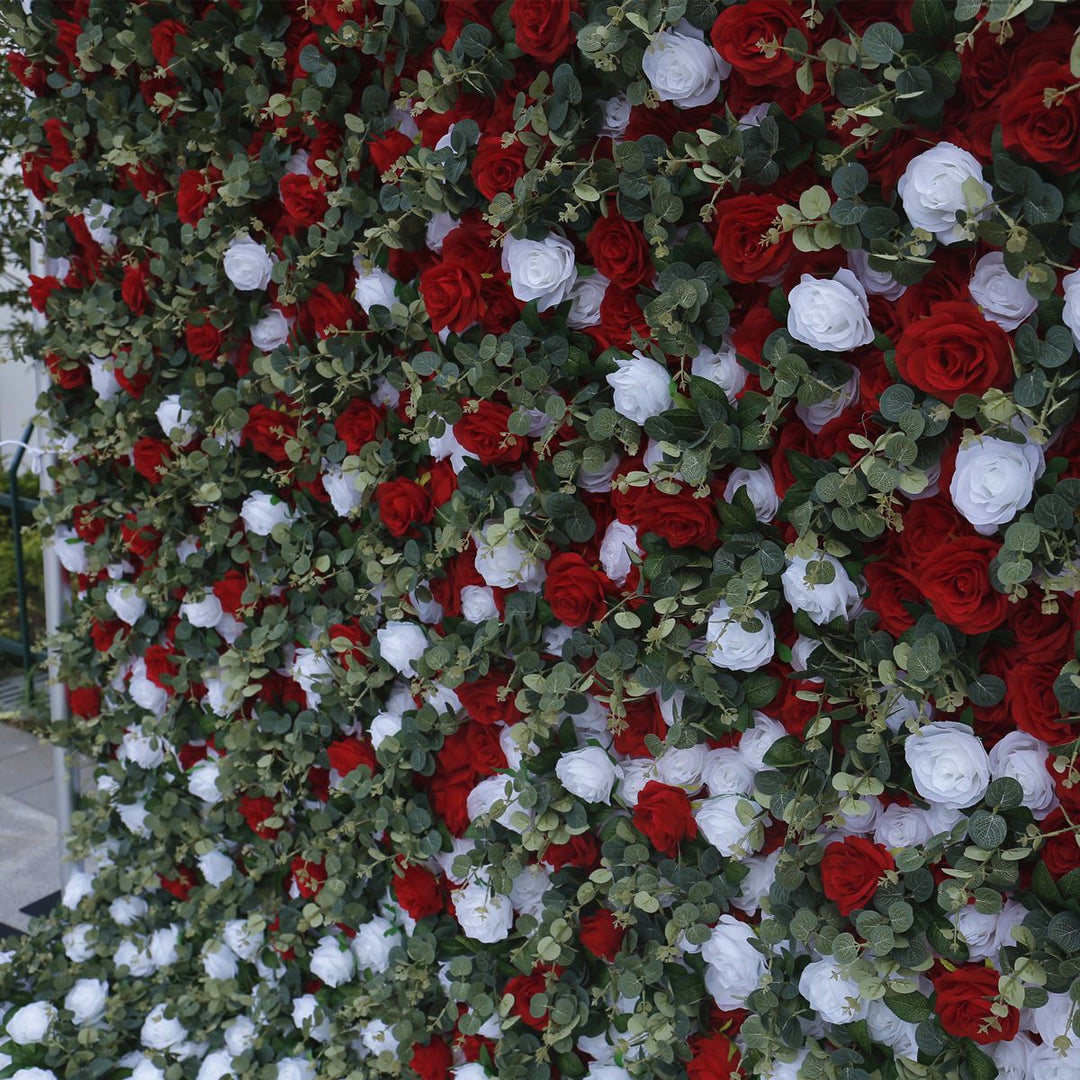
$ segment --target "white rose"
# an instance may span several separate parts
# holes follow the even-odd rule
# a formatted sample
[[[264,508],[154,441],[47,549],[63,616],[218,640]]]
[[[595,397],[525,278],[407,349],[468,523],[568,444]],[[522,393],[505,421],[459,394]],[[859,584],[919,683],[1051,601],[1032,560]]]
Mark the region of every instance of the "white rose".
[[[390,274],[378,267],[365,268],[358,260],[354,260],[357,277],[353,295],[356,303],[369,315],[373,307],[380,306],[389,309],[396,301],[395,288],[398,282]]]
[[[622,769],[612,762],[606,751],[598,747],[587,747],[564,753],[557,762],[555,770],[557,777],[567,791],[590,803],[609,803],[612,789],[616,781],[622,777]]]
[[[238,1016],[227,1025],[224,1030],[224,1037],[227,1048],[232,1055],[237,1056],[254,1046],[257,1032],[254,1022],[248,1016]]]
[[[859,280],[868,295],[879,295],[888,300],[898,300],[907,290],[907,286],[898,284],[889,272],[872,269],[869,265],[870,253],[860,248],[848,253],[848,266]]]
[[[567,294],[567,298],[572,302],[567,318],[568,327],[580,329],[601,323],[600,307],[611,281],[603,275],[597,272],[586,276],[579,276]]]
[[[445,211],[440,211],[432,216],[425,227],[425,242],[428,249],[436,253],[441,253],[443,249],[445,238],[460,224],[458,220]],[[354,266],[357,266],[358,260],[354,260]]]
[[[1023,731],[1014,731],[1005,735],[989,752],[990,777],[995,780],[1007,777],[1014,779],[1021,785],[1024,794],[1023,803],[1039,821],[1044,818],[1057,806],[1054,784],[1047,767],[1049,749],[1047,744]]]
[[[635,350],[630,357],[619,356],[614,359],[618,370],[605,376],[608,385],[613,389],[613,405],[616,412],[640,425],[649,418],[658,415],[672,407],[673,401],[670,390],[671,376],[665,367]]]
[[[716,667],[737,671],[753,671],[767,663],[773,656],[775,641],[774,627],[768,615],[755,610],[752,614],[761,626],[757,629],[746,629],[732,617],[732,609],[726,601],[720,601],[713,609],[708,622],[706,634],[706,656]]]
[[[1062,313],[1062,320],[1072,333],[1074,343],[1080,348],[1080,269],[1065,276],[1062,281],[1064,300],[1064,307]]]
[[[77,906],[81,899],[93,893],[93,877],[84,871],[75,871],[70,876],[63,890],[61,897],[61,904],[63,908],[72,909]]]
[[[147,1057],[136,1053],[129,1056],[134,1066],[131,1073],[130,1080],[165,1080],[165,1072],[159,1068]]]
[[[826,958],[812,962],[803,970],[799,980],[799,992],[808,1002],[812,1010],[826,1023],[841,1024],[855,1021],[866,1017],[868,1002],[862,998],[858,983],[846,976],[846,968]]]
[[[598,469],[588,469],[583,466],[579,469],[577,476],[577,484],[580,489],[595,493],[605,493],[611,491],[612,485],[612,478],[621,461],[619,454],[611,454]]]
[[[917,732],[908,736],[904,747],[906,760],[912,772],[913,781],[918,794],[927,801],[949,809],[959,810],[970,806],[982,798],[990,781],[989,758],[981,742],[965,724],[952,721],[938,721],[924,726]]]
[[[709,938],[702,946],[701,954],[707,966],[706,984],[718,1008],[728,1010],[740,1008],[748,997],[759,985],[766,970],[766,957],[752,944],[756,939],[754,928],[725,913],[720,917]]]
[[[139,595],[135,586],[129,582],[116,582],[108,587],[106,591],[106,601],[119,619],[129,625],[133,625],[145,613],[147,606],[146,601]]]
[[[869,1001],[866,1018],[869,1034],[874,1040],[890,1047],[900,1056],[916,1061],[918,1054],[918,1048],[915,1036],[915,1024],[901,1020],[883,1000]]]
[[[1029,293],[1025,282],[1013,276],[1004,266],[1004,254],[995,251],[983,256],[977,264],[969,285],[969,293],[986,319],[996,323],[1008,332],[1014,330],[1036,310],[1038,301]]]
[[[240,515],[246,530],[256,535],[269,536],[276,525],[291,524],[295,518],[295,513],[286,502],[274,495],[256,490],[247,497],[241,506]]]
[[[399,713],[388,711],[383,711],[376,715],[372,720],[369,726],[369,734],[373,747],[377,750],[386,739],[396,736],[401,730],[403,723],[403,716]]]
[[[817,279],[805,273],[788,295],[790,307],[787,322],[788,331],[794,339],[822,351],[846,352],[871,343],[874,339],[874,332],[869,320],[869,308],[864,287],[850,270],[841,269],[830,279]]]
[[[173,394],[164,398],[155,411],[155,416],[164,435],[177,443],[182,444],[189,442],[196,433],[196,429],[190,422],[193,414],[188,410],[181,407],[179,394]],[[175,431],[176,437],[172,438]]]
[[[670,786],[680,787],[689,792],[695,792],[701,788],[702,774],[709,753],[707,745],[699,744],[693,747],[682,749],[667,747],[655,761],[656,773],[661,782]]]
[[[305,1058],[291,1056],[277,1061],[276,1080],[315,1080],[316,1074],[314,1064]]]
[[[113,249],[116,245],[117,239],[116,235],[109,226],[109,221],[114,209],[112,205],[96,200],[83,215],[87,230],[94,242],[109,250]]]
[[[261,351],[268,353],[284,344],[288,339],[291,324],[289,319],[278,308],[271,308],[268,313],[249,327],[249,334],[252,345]]]
[[[141,1030],[141,1043],[149,1049],[166,1050],[174,1047],[186,1038],[187,1032],[175,1017],[166,1017],[166,1004],[157,1004],[146,1017]]]
[[[574,247],[569,240],[550,232],[543,241],[519,240],[508,234],[503,238],[501,260],[502,267],[510,276],[511,289],[516,298],[524,302],[537,301],[537,311],[543,311],[562,303],[567,297],[577,278]]]
[[[64,1000],[64,1008],[73,1013],[73,1022],[79,1025],[96,1023],[104,1017],[109,990],[108,983],[102,980],[90,978],[83,978],[75,981]]]
[[[721,82],[731,71],[730,65],[705,41],[700,30],[695,30],[683,19],[676,30],[665,30],[653,37],[641,60],[642,70],[654,92],[661,101],[672,101],[678,108],[688,109],[711,104],[719,95]]]
[[[1073,1080],[1080,1075],[1080,1049],[1075,1046],[1063,1053],[1053,1046],[1045,1043],[1037,1047],[1026,1057],[1026,1047],[1019,1047],[1009,1056],[1011,1061],[1024,1061],[1029,1071],[1025,1080]],[[1000,1042],[986,1049],[999,1051],[995,1058],[995,1062],[1004,1057],[1012,1043]],[[999,1080],[1012,1080],[1012,1075],[1002,1068],[999,1062]]]
[[[343,944],[338,938],[329,935],[321,938],[318,945],[312,952],[309,959],[310,972],[330,987],[337,987],[351,980],[355,973],[355,959],[347,944]]]
[[[542,564],[534,554],[529,554],[523,549],[514,533],[507,533],[494,544],[489,543],[484,535],[472,534],[477,548],[474,562],[475,568],[488,586],[502,588],[514,588],[522,584],[538,582],[544,577]]]
[[[979,436],[962,445],[957,453],[955,469],[950,486],[950,495],[957,510],[983,535],[993,534],[999,525],[1009,522],[1031,501],[1035,482],[1045,469],[1042,448],[1030,442],[1014,443],[988,436]]]
[[[764,765],[764,757],[775,742],[787,734],[786,730],[780,722],[760,712],[754,712],[753,722],[740,736],[738,746],[739,752],[755,772],[760,771]]]
[[[134,941],[126,939],[119,944],[113,954],[113,965],[119,969],[126,968],[129,974],[137,979],[153,974],[157,967],[146,948]]]
[[[515,911],[533,916],[538,919],[542,918],[543,906],[543,899],[549,889],[551,874],[542,864],[533,864],[523,868],[522,872],[515,877],[510,890],[509,898]]]
[[[225,942],[234,953],[240,958],[247,961],[253,960],[262,947],[265,939],[265,932],[261,930],[256,931],[251,929],[245,919],[236,919],[225,922],[223,929],[223,937]]]
[[[229,947],[219,942],[211,942],[204,948],[202,958],[202,967],[207,977],[212,980],[223,981],[235,978],[239,970],[238,959]]]
[[[57,1080],[55,1074],[50,1070],[38,1067],[19,1068],[11,1075],[13,1080]],[[3,1060],[8,1056],[0,1052],[0,1065],[6,1068],[10,1062],[10,1058],[6,1061]]]
[[[512,791],[508,793],[508,777],[502,773],[480,781],[472,788],[467,797],[466,804],[468,816],[472,822],[490,813],[498,803],[503,807],[494,820],[505,827],[521,833],[525,827],[515,822],[515,816],[524,813],[531,823],[532,814],[523,807]]]
[[[492,892],[490,886],[477,881],[471,881],[459,889],[455,890],[453,895],[456,917],[465,935],[478,943],[489,944],[504,940],[509,935],[513,922],[513,907],[509,898]]]
[[[748,802],[739,795],[717,795],[694,804],[693,816],[704,838],[725,857],[754,852],[749,843],[753,823],[748,826],[741,821],[738,812],[740,804],[753,810],[754,804]]]
[[[614,582],[620,586],[624,583],[633,565],[630,553],[639,554],[640,550],[637,543],[637,532],[635,528],[615,519],[608,526],[600,544],[599,559],[604,573]]]
[[[336,513],[342,517],[349,517],[363,505],[365,488],[363,473],[357,469],[345,470],[340,466],[324,461],[321,472],[323,486]]]
[[[382,659],[401,674],[412,676],[416,674],[414,662],[422,657],[428,645],[428,638],[422,627],[417,624],[404,621],[392,620],[376,631]]]
[[[332,1030],[331,1025],[325,1014],[320,1008],[318,1001],[313,994],[306,994],[292,1000],[292,1020],[294,1025],[303,1032],[304,1026],[308,1024],[307,1036],[318,1042],[327,1042],[332,1036]]]
[[[596,102],[601,116],[601,123],[598,134],[618,139],[622,137],[629,122],[632,108],[625,94],[619,94],[614,97]]]
[[[818,553],[811,560],[798,556],[791,558],[782,576],[782,582],[785,598],[793,610],[805,612],[814,623],[820,625],[839,617],[846,617],[858,600],[858,591],[844,568],[835,557],[824,553]],[[833,569],[833,581],[812,583],[809,579],[822,573],[823,562]]]
[[[381,916],[374,916],[371,920],[357,928],[357,932],[350,945],[359,969],[382,973],[389,969],[391,951],[401,940],[400,931],[393,927],[389,921]]]
[[[95,356],[90,359],[89,368],[91,386],[101,401],[112,401],[122,390],[121,386],[115,375],[115,360],[110,357],[99,357]]]
[[[207,883],[215,887],[219,886],[233,874],[236,869],[231,858],[221,850],[214,849],[198,857],[197,864]]]
[[[645,785],[651,780],[657,779],[654,762],[647,758],[627,758],[621,764],[623,774],[618,787],[619,797],[625,805],[632,808],[636,805],[640,794]]]
[[[170,744],[160,736],[155,734],[144,734],[141,725],[136,724],[129,728],[122,737],[116,756],[120,760],[130,761],[146,771],[158,767],[172,751]]]
[[[874,829],[874,841],[887,847],[896,848],[921,846],[929,841],[934,834],[926,811],[917,807],[894,805],[886,808],[876,823]]]
[[[630,1073],[619,1065],[613,1064],[602,1064],[595,1062],[590,1064],[585,1080],[633,1080]]]
[[[34,1001],[18,1009],[8,1016],[4,1025],[10,1040],[19,1045],[27,1045],[43,1041],[56,1016],[56,1008],[46,1001]]]
[[[214,628],[221,619],[223,611],[220,601],[213,592],[209,592],[199,599],[185,599],[180,606],[180,615],[184,618],[193,626],[199,628]]]
[[[735,347],[724,337],[719,353],[705,346],[701,346],[691,363],[691,374],[706,379],[721,387],[729,401],[733,402],[745,384],[749,372],[738,363]]]
[[[87,551],[88,545],[77,536],[73,529],[65,526],[59,526],[54,529],[53,540],[53,547],[58,559],[67,571],[72,574],[83,574],[88,572],[89,562]]]
[[[213,805],[220,801],[222,795],[217,783],[220,771],[217,761],[209,757],[194,764],[188,774],[188,788],[191,793],[208,805]]]
[[[167,967],[176,962],[178,958],[178,944],[181,928],[177,923],[166,927],[159,928],[152,933],[148,945],[148,955],[156,967],[160,968]]]
[[[757,855],[743,860],[742,865],[748,869],[748,874],[740,881],[740,894],[732,899],[732,904],[748,914],[753,914],[760,910],[768,898],[772,883],[775,879],[776,868],[782,852],[777,850],[767,855]]]
[[[82,923],[71,928],[63,934],[62,939],[65,954],[72,963],[82,963],[94,956],[95,952],[94,946],[89,939],[91,935],[96,933],[95,928],[91,923]]]
[[[1029,1016],[1030,1023],[1024,1026],[1036,1032],[1045,1043],[1052,1044],[1063,1036],[1068,1039],[1073,1049],[1077,1049],[1080,1045],[1071,1028],[1071,1019],[1075,1008],[1068,993],[1053,992],[1048,995],[1048,1001],[1043,1005],[1031,1010]]]
[[[195,1080],[228,1080],[233,1074],[232,1056],[226,1051],[218,1050],[207,1055],[201,1063]]]
[[[265,290],[270,283],[274,262],[263,244],[254,241],[246,234],[233,239],[223,255],[223,266],[226,276],[236,289],[243,291]]]
[[[116,804],[116,812],[125,826],[135,835],[141,837],[149,836],[149,828],[145,825],[150,812],[141,800],[131,803]]]
[[[118,926],[131,926],[148,912],[148,904],[143,898],[126,895],[117,897],[109,904],[109,915]]]
[[[725,795],[747,795],[753,792],[756,770],[752,768],[738,748],[722,747],[708,751],[702,770],[702,779],[712,796]]]
[[[167,707],[169,696],[165,690],[154,683],[148,678],[145,660],[140,657],[132,666],[130,677],[128,683],[128,693],[132,700],[147,711],[157,716],[163,715]]]
[[[941,242],[947,245],[970,238],[970,230],[957,222],[956,213],[961,210],[976,211],[977,219],[985,216],[984,206],[993,200],[992,189],[982,180],[982,165],[973,155],[950,142],[942,141],[912,159],[896,185],[905,213],[912,225],[931,233]],[[974,206],[964,190],[965,181],[973,180],[982,191]]]
[[[753,470],[737,467],[732,470],[725,488],[724,497],[727,502],[732,502],[735,494],[740,488],[744,489],[754,509],[755,517],[759,522],[768,523],[774,520],[779,510],[780,500],[776,490],[774,477],[768,466],[763,465]]]
[[[460,596],[461,604],[462,618],[468,621],[476,623],[483,622],[489,619],[498,617],[499,611],[492,588],[488,586],[467,585],[462,587]]]
[[[849,379],[841,386],[834,389],[830,396],[812,405],[797,404],[795,408],[796,414],[812,433],[818,433],[831,421],[842,414],[859,395],[860,379],[858,370],[853,370]]]
[[[997,1066],[997,1080],[1040,1080],[1047,1075],[1044,1067],[1052,1061],[1064,1061],[1063,1055],[1053,1046],[1048,1047],[1050,1060],[1045,1063],[1038,1061],[1039,1070],[1034,1072],[1041,1048],[1027,1036],[1019,1032],[1012,1039],[991,1044],[986,1047],[986,1051]],[[1065,1074],[1071,1080],[1076,1075],[1080,1075],[1080,1071]],[[1075,1068],[1080,1069],[1080,1061]]]

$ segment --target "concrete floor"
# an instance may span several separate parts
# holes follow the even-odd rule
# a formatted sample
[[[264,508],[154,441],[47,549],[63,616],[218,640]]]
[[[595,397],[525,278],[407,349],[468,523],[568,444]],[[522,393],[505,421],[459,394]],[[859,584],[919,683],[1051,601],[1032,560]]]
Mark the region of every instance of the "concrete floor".
[[[52,747],[38,741],[34,736],[0,723],[0,924],[19,930],[26,930],[30,918],[20,909],[59,889],[59,844],[57,829]]]

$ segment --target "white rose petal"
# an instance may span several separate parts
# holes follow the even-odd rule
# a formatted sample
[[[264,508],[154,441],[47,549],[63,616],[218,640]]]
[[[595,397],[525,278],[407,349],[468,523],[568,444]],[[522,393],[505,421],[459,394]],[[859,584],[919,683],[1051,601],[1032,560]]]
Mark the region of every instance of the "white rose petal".
[[[609,804],[613,786],[623,775],[622,769],[611,760],[606,751],[598,747],[587,747],[565,753],[559,759],[555,768],[557,777],[567,791],[590,803],[600,803]]]
[[[263,245],[253,240],[246,235],[233,238],[223,256],[223,266],[227,279],[240,291],[265,290],[270,282],[274,261]]]
[[[950,142],[944,141],[938,143],[909,162],[897,185],[904,211],[912,225],[931,233],[941,242],[947,245],[968,239],[971,231],[957,222],[956,211],[974,211],[977,219],[984,217],[987,211],[982,208],[993,199],[992,189],[982,179],[982,165],[973,155]],[[977,193],[974,206],[964,188],[967,181]]]
[[[990,781],[989,758],[981,742],[965,724],[952,721],[938,721],[924,726],[917,732],[908,736],[904,747],[906,760],[911,770],[916,790],[921,797],[944,808],[959,810],[970,806],[982,798]]]
[[[730,72],[731,68],[710,45],[705,42],[700,31],[693,31],[684,19],[677,30],[664,30],[653,37],[641,60],[642,71],[660,101],[670,101],[679,108],[688,109],[711,104],[719,95],[721,82]]]
[[[954,506],[981,535],[989,535],[995,532],[998,526],[1011,521],[1031,501],[1035,482],[1045,469],[1042,447],[1029,442],[1015,443],[989,436],[980,436],[969,441],[957,451],[955,470],[950,485],[950,493]]]
[[[969,293],[986,319],[996,323],[1007,331],[1015,330],[1036,310],[1038,303],[1028,290],[1025,282],[1013,276],[1005,267],[1003,252],[991,252],[979,259],[969,284]]]
[[[665,367],[636,350],[630,357],[615,357],[617,371],[606,375],[606,381],[613,390],[613,405],[616,412],[640,425],[651,417],[659,415],[672,407],[671,376]]]
[[[726,670],[743,671],[753,671],[767,663],[772,658],[775,644],[775,632],[769,616],[756,610],[752,614],[761,625],[757,630],[745,629],[733,616],[732,607],[722,600],[713,609],[708,622],[706,637],[706,657],[716,666]]]
[[[871,343],[874,339],[874,332],[869,320],[869,308],[865,290],[851,270],[841,269],[830,279],[817,279],[805,273],[789,294],[788,331],[794,339],[821,351],[846,352]]]
[[[740,1008],[751,993],[759,986],[767,967],[765,956],[752,943],[757,939],[753,928],[729,915],[725,914],[720,917],[709,938],[702,946],[701,954],[707,966],[706,984],[718,1008],[728,1010]]]
[[[858,591],[846,571],[836,558],[825,553],[818,553],[810,560],[797,555],[791,559],[782,576],[782,582],[785,598],[793,610],[805,612],[814,623],[820,625],[839,617],[846,617],[858,600]],[[820,574],[823,562],[833,569],[832,581],[811,583],[807,577]]]
[[[538,312],[561,304],[567,297],[577,278],[574,248],[570,241],[551,232],[543,241],[519,240],[508,234],[503,239],[501,260],[503,270],[509,274],[512,292],[517,299],[523,302],[536,301]]]

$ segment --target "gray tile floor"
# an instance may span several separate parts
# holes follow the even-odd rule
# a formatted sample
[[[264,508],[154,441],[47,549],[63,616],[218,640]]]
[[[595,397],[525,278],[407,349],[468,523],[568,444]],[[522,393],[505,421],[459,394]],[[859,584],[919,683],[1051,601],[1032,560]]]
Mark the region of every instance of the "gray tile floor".
[[[24,906],[59,889],[59,857],[52,747],[15,728],[0,723],[0,922],[20,930],[26,928],[29,919],[19,911]]]

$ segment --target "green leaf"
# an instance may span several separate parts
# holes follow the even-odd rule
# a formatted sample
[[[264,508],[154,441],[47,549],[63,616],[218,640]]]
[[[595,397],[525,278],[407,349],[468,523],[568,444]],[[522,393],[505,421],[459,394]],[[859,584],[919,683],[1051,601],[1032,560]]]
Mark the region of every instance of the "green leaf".
[[[932,1014],[931,1002],[918,991],[906,994],[901,994],[888,990],[884,996],[884,1001],[894,1014],[904,1021],[912,1023],[918,1023],[929,1018]]]
[[[1075,954],[1080,948],[1080,916],[1070,911],[1058,912],[1052,917],[1047,927],[1047,933],[1050,940],[1068,954]]]
[[[879,22],[868,27],[862,38],[862,52],[869,58],[878,63],[887,63],[903,49],[903,36],[901,32],[889,23]]]
[[[968,823],[968,834],[975,845],[986,850],[993,850],[1000,846],[1005,840],[1008,834],[1007,825],[1003,818],[980,808],[974,812]]]
[[[967,694],[973,705],[986,708],[996,705],[1004,698],[1006,688],[1004,680],[994,675],[982,673],[968,685]]]
[[[971,1080],[994,1080],[998,1075],[998,1069],[995,1062],[971,1040],[967,1038],[964,1042],[965,1061]]]
[[[989,807],[1006,810],[1014,808],[1023,804],[1024,792],[1020,783],[1012,777],[1002,777],[991,782],[984,796],[984,801]]]

